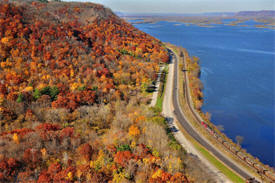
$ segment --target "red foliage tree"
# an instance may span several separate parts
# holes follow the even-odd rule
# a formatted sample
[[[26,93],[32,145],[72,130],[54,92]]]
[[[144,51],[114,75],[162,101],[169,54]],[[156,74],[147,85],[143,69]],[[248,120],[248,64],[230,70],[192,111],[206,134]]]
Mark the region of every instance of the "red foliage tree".
[[[78,151],[81,156],[82,157],[87,161],[89,161],[91,158],[93,151],[92,147],[87,143],[83,144],[78,148]]]
[[[38,179],[37,183],[46,183],[51,182],[51,180],[50,176],[47,172],[46,170],[45,170],[41,172]]]
[[[41,156],[41,152],[35,149],[29,148],[25,150],[23,157],[23,161],[31,168],[35,168],[38,164],[39,163],[40,163],[42,159]]]
[[[115,155],[114,160],[115,162],[124,167],[128,162],[128,161],[134,157],[132,153],[129,151],[118,151]]]

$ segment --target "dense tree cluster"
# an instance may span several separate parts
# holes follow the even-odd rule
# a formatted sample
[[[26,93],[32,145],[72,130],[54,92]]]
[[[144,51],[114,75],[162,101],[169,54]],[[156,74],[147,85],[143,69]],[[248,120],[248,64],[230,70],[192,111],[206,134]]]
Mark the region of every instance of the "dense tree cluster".
[[[95,122],[93,118],[85,122],[86,115],[94,114],[96,119],[96,113],[104,107],[82,107],[75,110],[75,117],[74,122],[76,125],[71,124],[67,126],[61,123],[33,123],[31,128],[24,128],[4,132],[0,134],[0,181],[5,182],[62,182],[107,182],[107,181],[120,182],[192,182],[184,173],[184,165],[181,146],[176,147],[166,136],[164,119],[151,111],[150,114],[140,109],[140,105],[132,106],[119,105],[120,109],[115,110],[111,124],[108,131],[103,134],[97,132],[90,126],[96,126]],[[152,142],[153,133],[158,133],[156,141]],[[85,110],[90,112],[82,115]],[[105,110],[105,115],[110,112]],[[106,122],[108,117],[104,115]],[[103,127],[97,126],[98,130]],[[81,129],[84,126],[85,130]]]
[[[0,58],[1,62],[0,79],[0,94],[1,100],[8,101],[16,101],[19,103],[30,103],[37,100],[44,95],[50,96],[52,107],[58,108],[62,107],[73,110],[82,105],[88,105],[96,103],[108,103],[116,98],[129,99],[129,94],[141,90],[143,85],[145,85],[155,78],[155,74],[158,69],[158,63],[163,62],[167,62],[168,58],[166,50],[162,46],[159,41],[154,39],[146,34],[139,31],[127,23],[119,19],[114,14],[104,19],[97,16],[92,23],[83,23],[82,9],[78,8],[75,4],[71,6],[66,5],[54,7],[51,3],[42,3],[34,2],[23,7],[6,3],[2,3],[0,7]],[[104,8],[95,4],[94,9]],[[4,105],[0,109],[8,110]],[[28,13],[34,11],[31,15]],[[62,16],[66,18],[57,18]]]
[[[185,53],[186,57],[186,61],[189,77],[189,83],[191,91],[192,98],[194,103],[194,107],[198,110],[200,110],[203,104],[203,92],[202,94],[203,85],[201,81],[200,80],[200,73],[199,58],[197,57],[192,57],[194,58],[189,57],[188,53],[186,51]]]

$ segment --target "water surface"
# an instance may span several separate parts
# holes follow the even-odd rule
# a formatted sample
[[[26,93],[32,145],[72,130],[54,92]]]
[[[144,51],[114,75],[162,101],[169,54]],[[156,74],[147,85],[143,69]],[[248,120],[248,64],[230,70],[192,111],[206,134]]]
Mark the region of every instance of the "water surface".
[[[154,24],[138,24],[134,25],[139,29],[159,39],[164,42],[169,42],[176,45],[185,47],[191,55],[200,57],[201,73],[201,79],[204,85],[204,104],[202,110],[212,113],[212,122],[216,125],[223,125],[225,134],[230,138],[234,140],[237,135],[243,136],[244,140],[242,145],[248,152],[257,157],[264,163],[274,166],[274,154],[275,150],[274,141],[275,136],[274,121],[275,118],[274,113],[274,87],[275,83],[274,78],[274,58],[275,54],[274,49],[274,30],[270,29],[260,29],[253,26],[245,27],[235,26],[217,25],[213,27],[201,27],[190,24],[188,26],[183,23],[161,21]]]

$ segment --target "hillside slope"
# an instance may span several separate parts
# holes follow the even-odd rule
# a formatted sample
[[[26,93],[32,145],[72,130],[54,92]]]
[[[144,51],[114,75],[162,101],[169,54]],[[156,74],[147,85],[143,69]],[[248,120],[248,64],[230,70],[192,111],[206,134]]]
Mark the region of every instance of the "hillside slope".
[[[118,18],[109,10],[104,9],[101,5],[70,3],[70,5],[63,3],[49,3],[45,4],[34,2],[30,4],[25,4],[17,8],[10,5],[5,5],[1,6],[1,26],[0,30],[1,42],[1,52],[0,57],[1,61],[1,85],[0,85],[2,97],[6,98],[12,101],[21,100],[24,102],[30,102],[34,99],[38,99],[39,91],[47,86],[52,87],[57,87],[56,95],[51,97],[52,101],[56,96],[56,100],[52,104],[53,107],[63,107],[73,110],[83,104],[84,100],[78,101],[73,99],[89,95],[85,101],[87,104],[94,103],[100,103],[104,100],[107,104],[113,97],[123,97],[127,99],[129,92],[140,89],[139,86],[154,78],[160,62],[166,62],[168,58],[166,52],[159,42],[151,37],[137,30],[128,24]],[[29,96],[33,90],[36,96]],[[76,92],[74,91],[82,87],[81,91]],[[132,89],[128,88],[132,85]]]
[[[155,79],[160,63],[167,63],[169,58],[167,51],[160,41],[136,29],[132,26],[119,18],[109,10],[100,5],[89,3],[70,3],[58,2],[42,3],[35,1],[5,1],[0,1],[0,136],[0,182],[110,182],[194,182],[210,182],[212,178],[196,158],[186,154],[170,133],[163,118],[156,109],[147,107],[149,100],[145,91],[148,85]]]

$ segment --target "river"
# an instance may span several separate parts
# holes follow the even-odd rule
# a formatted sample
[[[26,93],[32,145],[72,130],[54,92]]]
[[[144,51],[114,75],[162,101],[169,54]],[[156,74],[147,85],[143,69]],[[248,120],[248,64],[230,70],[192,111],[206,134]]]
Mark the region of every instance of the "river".
[[[200,58],[201,74],[201,79],[204,85],[204,104],[201,110],[210,112],[212,114],[211,121],[216,125],[222,125],[224,129],[224,133],[230,138],[235,141],[235,137],[239,135],[244,138],[242,146],[248,152],[257,157],[264,163],[274,167],[275,147],[275,130],[274,125],[275,121],[274,106],[275,102],[274,89],[275,84],[274,73],[275,67],[274,36],[275,30],[264,28],[256,28],[250,23],[248,27],[221,25],[213,25],[213,27],[200,27],[193,24],[186,24],[178,22],[169,22],[161,21],[153,24],[146,23],[140,24],[132,24],[137,28],[159,39],[164,42],[168,42],[186,48],[191,56],[197,56]]]

